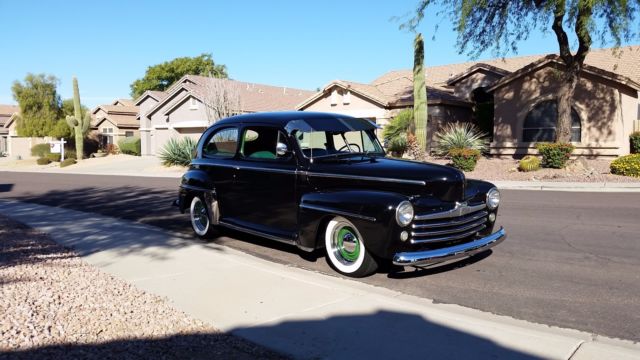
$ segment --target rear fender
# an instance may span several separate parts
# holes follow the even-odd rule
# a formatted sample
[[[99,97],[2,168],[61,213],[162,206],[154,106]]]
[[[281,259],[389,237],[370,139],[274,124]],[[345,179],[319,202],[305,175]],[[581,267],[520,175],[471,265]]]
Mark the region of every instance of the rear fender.
[[[209,215],[215,214],[215,218],[211,218],[210,220],[214,225],[218,224],[218,219],[219,215],[216,191],[212,181],[209,178],[205,171],[197,169],[190,169],[182,176],[179,193],[178,202],[178,207],[183,214],[189,207],[194,196],[201,196],[206,204]]]
[[[352,222],[361,234],[366,247],[372,254],[382,257],[387,257],[392,246],[391,235],[398,227],[395,221],[395,208],[401,202],[409,198],[405,195],[389,192],[384,192],[369,190],[335,190],[337,191],[309,193],[302,196],[299,208],[299,246],[304,249],[316,249],[324,247],[324,232],[327,224],[334,216],[342,216]]]

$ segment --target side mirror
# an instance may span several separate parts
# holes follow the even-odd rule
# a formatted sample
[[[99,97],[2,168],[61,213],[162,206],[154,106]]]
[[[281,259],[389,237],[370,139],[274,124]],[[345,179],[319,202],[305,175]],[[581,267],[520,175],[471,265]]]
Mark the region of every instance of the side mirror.
[[[279,156],[283,156],[287,154],[288,152],[288,148],[286,144],[279,142],[278,142],[276,146],[276,154]]]

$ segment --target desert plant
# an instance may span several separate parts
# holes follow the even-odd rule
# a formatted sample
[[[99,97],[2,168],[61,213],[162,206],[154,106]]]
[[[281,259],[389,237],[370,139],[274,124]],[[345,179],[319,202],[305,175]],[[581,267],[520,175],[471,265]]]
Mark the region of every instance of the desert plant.
[[[51,160],[48,158],[44,157],[41,157],[36,160],[36,161],[38,165],[47,165],[51,163]]]
[[[535,171],[539,169],[541,164],[541,162],[539,158],[535,156],[527,155],[520,160],[518,164],[518,170],[525,172]]]
[[[162,161],[163,165],[168,166],[176,165],[183,166],[188,166],[193,158],[193,154],[197,144],[195,140],[189,137],[185,137],[181,139],[175,139],[173,138],[168,141],[160,152],[159,156]]]
[[[437,144],[436,149],[436,153],[442,156],[448,155],[452,149],[469,149],[476,150],[481,153],[487,151],[488,147],[488,142],[486,138],[487,134],[481,131],[474,125],[470,123],[449,123],[435,135]]]
[[[60,162],[61,156],[61,154],[57,153],[50,153],[45,156],[45,157],[49,159],[52,162]]]
[[[455,148],[450,150],[447,156],[451,159],[453,167],[465,171],[469,172],[474,170],[481,153],[478,149],[462,148]]]
[[[640,177],[640,154],[632,154],[623,156],[616,159],[611,162],[610,167],[611,173],[619,175],[638,177]]]
[[[141,155],[141,141],[139,137],[130,137],[120,140],[118,143],[119,148],[121,153],[124,154],[139,156]]]
[[[104,149],[104,152],[109,155],[114,155],[119,153],[119,149],[117,145],[113,144],[107,144]]]
[[[68,158],[61,162],[60,163],[60,167],[66,167],[70,165],[76,164],[76,159],[72,158]]]
[[[396,156],[401,156],[407,149],[407,132],[408,132],[413,120],[413,113],[411,109],[405,109],[396,115],[385,127],[382,135],[387,143],[387,149]]]
[[[640,153],[640,131],[635,131],[637,132],[633,132],[630,136],[630,152],[633,154]]]
[[[537,143],[536,148],[542,157],[542,166],[546,168],[555,168],[559,169],[564,168],[572,153],[575,148],[572,144],[568,143]]]
[[[76,159],[76,151],[71,149],[66,149],[65,147],[65,154],[64,152],[65,159]]]
[[[34,156],[42,158],[42,157],[46,157],[50,152],[50,145],[45,143],[44,144],[40,144],[34,145],[31,149],[31,155]]]
[[[80,101],[80,97],[77,78],[73,76],[73,88],[74,94],[73,98],[74,110],[74,115],[66,117],[67,124],[75,131],[75,137],[76,151],[78,159],[82,161],[83,155],[84,135],[88,130],[91,119],[90,115],[88,112],[83,115]]]

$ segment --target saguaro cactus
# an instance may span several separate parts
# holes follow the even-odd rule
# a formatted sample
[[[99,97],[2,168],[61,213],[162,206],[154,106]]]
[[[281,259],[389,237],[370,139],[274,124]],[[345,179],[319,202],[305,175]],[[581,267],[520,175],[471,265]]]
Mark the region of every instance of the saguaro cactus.
[[[83,148],[84,136],[88,129],[91,119],[90,115],[87,111],[83,116],[82,112],[77,78],[73,76],[73,86],[74,94],[73,98],[74,102],[74,115],[65,117],[69,126],[74,129],[75,133],[76,155],[78,160],[83,160]]]
[[[421,34],[417,33],[414,42],[414,57],[413,80],[413,92],[414,102],[413,107],[414,121],[414,125],[416,140],[422,151],[427,151],[427,93],[425,81],[424,58],[424,42]]]

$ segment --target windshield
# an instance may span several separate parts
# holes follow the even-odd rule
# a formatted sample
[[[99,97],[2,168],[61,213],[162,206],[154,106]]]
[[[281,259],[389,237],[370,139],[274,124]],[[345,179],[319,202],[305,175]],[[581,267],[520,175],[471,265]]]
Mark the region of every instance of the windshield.
[[[294,135],[305,157],[312,158],[330,157],[345,156],[359,154],[368,154],[384,155],[384,152],[379,142],[371,130],[365,131],[361,130],[355,131],[304,131],[296,130]]]

